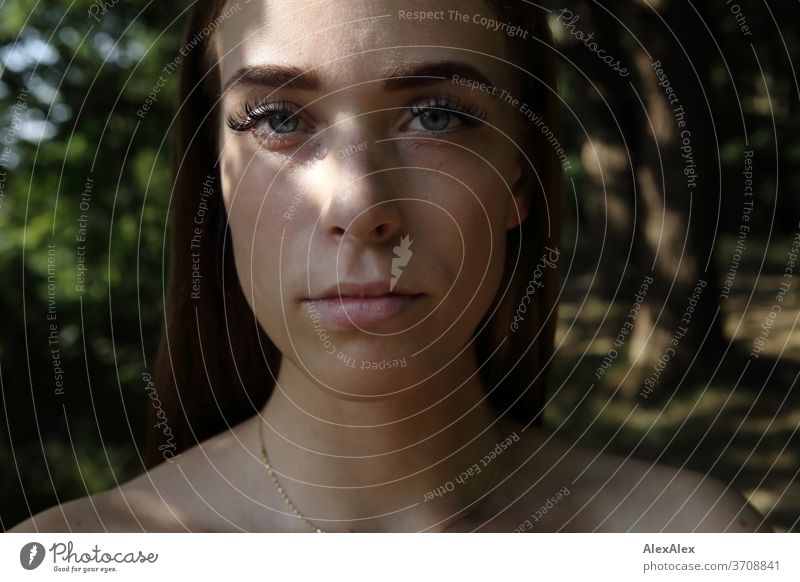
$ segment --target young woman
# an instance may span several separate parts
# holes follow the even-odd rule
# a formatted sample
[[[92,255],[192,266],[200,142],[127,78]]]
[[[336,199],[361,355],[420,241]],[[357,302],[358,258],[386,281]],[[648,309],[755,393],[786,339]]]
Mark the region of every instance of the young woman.
[[[548,365],[552,356],[558,279],[560,208],[557,99],[551,67],[553,56],[544,11],[527,2],[470,1],[200,1],[195,5],[181,57],[181,98],[177,113],[176,182],[172,202],[174,240],[163,338],[155,374],[144,376],[153,405],[148,445],[150,470],[119,488],[52,508],[17,527],[14,531],[422,531],[755,531],[762,518],[738,496],[704,475],[588,451],[547,435],[541,428]]]

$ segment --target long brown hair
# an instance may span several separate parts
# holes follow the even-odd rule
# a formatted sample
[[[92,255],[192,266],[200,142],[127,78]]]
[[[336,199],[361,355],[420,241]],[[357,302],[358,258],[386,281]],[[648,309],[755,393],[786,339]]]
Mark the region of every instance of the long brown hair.
[[[245,298],[237,276],[221,192],[216,145],[217,110],[220,82],[212,40],[227,0],[198,0],[193,8],[185,34],[186,57],[180,63],[180,83],[176,119],[175,181],[172,196],[172,246],[162,334],[156,359],[153,391],[161,405],[149,408],[145,463],[154,465],[246,419],[260,409],[271,394],[282,355],[259,325]],[[552,43],[543,10],[522,0],[516,3],[487,0],[499,20],[520,26],[526,38],[508,36],[513,63],[519,67],[520,101],[542,117],[553,133],[547,135],[530,120],[519,117],[525,133],[520,145],[534,167],[525,167],[533,205],[519,229],[509,230],[504,276],[496,298],[474,333],[482,378],[497,411],[541,426],[550,358],[553,354],[559,268],[540,269],[534,294],[530,297],[530,281],[547,245],[560,245],[561,167],[552,142],[560,137],[557,99],[551,52]],[[511,324],[526,292],[530,301],[512,333]],[[201,236],[194,228],[201,213]]]

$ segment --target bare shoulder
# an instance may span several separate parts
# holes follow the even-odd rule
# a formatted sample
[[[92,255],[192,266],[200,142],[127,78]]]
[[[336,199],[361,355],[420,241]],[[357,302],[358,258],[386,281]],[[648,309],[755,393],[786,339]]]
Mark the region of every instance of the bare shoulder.
[[[139,485],[140,477],[113,489],[72,500],[52,507],[35,515],[11,529],[10,532],[53,533],[173,531],[171,527],[165,527],[170,521],[167,517],[169,509],[165,504],[159,502],[153,490],[149,491]]]
[[[619,455],[582,450],[577,456],[586,460],[591,454],[595,464],[578,479],[576,490],[588,500],[594,495],[587,505],[599,531],[632,532],[771,532],[760,514],[734,489],[715,478],[696,471]]]
[[[230,483],[223,487],[220,482],[225,480],[224,475],[236,472],[231,465],[235,456],[231,454],[233,433],[228,431],[210,439],[110,490],[66,502],[41,512],[12,528],[10,532],[50,533],[71,532],[175,532],[240,530],[229,525],[218,509],[225,507],[224,498],[229,495]]]
[[[539,485],[530,489],[522,513],[531,513],[526,518],[532,531],[617,532],[772,532],[763,517],[735,490],[717,479],[695,471],[608,453],[580,446],[533,429],[524,451],[530,453],[536,451],[527,465],[525,480]]]
[[[670,532],[771,532],[764,519],[744,498],[739,492],[715,478],[696,471],[611,454],[599,456],[597,469],[589,473],[601,483],[594,487],[599,502],[595,508],[596,517],[602,517],[601,529],[607,531]],[[582,488],[589,488],[588,481]]]
[[[773,532],[766,521],[736,489],[711,476],[692,470],[659,464],[653,464],[637,460],[631,464],[627,481],[631,482],[635,478],[641,484],[633,488],[634,493],[628,502],[622,504],[619,510],[620,520],[640,515],[641,521],[628,531],[701,532],[722,532],[726,533]]]

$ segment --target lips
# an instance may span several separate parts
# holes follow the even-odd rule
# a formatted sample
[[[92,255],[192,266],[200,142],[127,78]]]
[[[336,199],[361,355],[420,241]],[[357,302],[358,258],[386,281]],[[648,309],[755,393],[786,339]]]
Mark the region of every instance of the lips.
[[[389,291],[390,281],[360,283],[342,282],[303,300],[310,314],[316,311],[328,325],[346,327],[362,327],[385,323],[399,318],[408,312],[424,295],[396,287],[392,292]]]
[[[403,295],[413,295],[417,294],[398,287],[390,291],[390,283],[388,280],[365,283],[343,282],[335,284],[318,294],[306,299],[307,300],[319,300],[337,298],[364,298],[377,297],[390,294]]]

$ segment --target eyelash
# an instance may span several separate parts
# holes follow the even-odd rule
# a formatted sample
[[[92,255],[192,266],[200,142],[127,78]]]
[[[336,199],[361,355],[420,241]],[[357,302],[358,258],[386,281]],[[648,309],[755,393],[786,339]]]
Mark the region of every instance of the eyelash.
[[[425,110],[443,110],[454,115],[463,123],[469,127],[479,127],[485,122],[487,115],[486,111],[482,108],[478,106],[470,104],[464,104],[453,97],[445,94],[435,94],[424,98],[422,102],[418,102],[412,106],[408,108],[415,118],[422,114]],[[430,132],[433,133],[443,133],[441,132]]]
[[[442,110],[458,118],[461,123],[468,128],[475,128],[483,125],[487,116],[486,110],[476,105],[462,103],[450,95],[442,94],[434,94],[421,99],[407,108],[415,118],[430,110]],[[292,107],[297,107],[285,99],[272,101],[268,99],[257,103],[245,102],[242,109],[227,116],[226,123],[231,130],[238,132],[247,132],[253,130],[260,121],[267,120],[271,116],[277,114],[286,114],[285,122],[291,120],[293,116],[297,114],[292,112]],[[297,132],[282,134],[276,132],[270,127],[268,139],[281,142]],[[426,133],[445,133],[459,129],[437,131],[427,130]]]
[[[251,130],[257,122],[267,118],[271,115],[278,113],[290,113],[290,106],[293,104],[286,100],[272,101],[266,100],[259,103],[254,104],[247,102],[243,105],[243,110],[231,114],[227,116],[226,121],[228,127],[234,131],[243,132]]]

